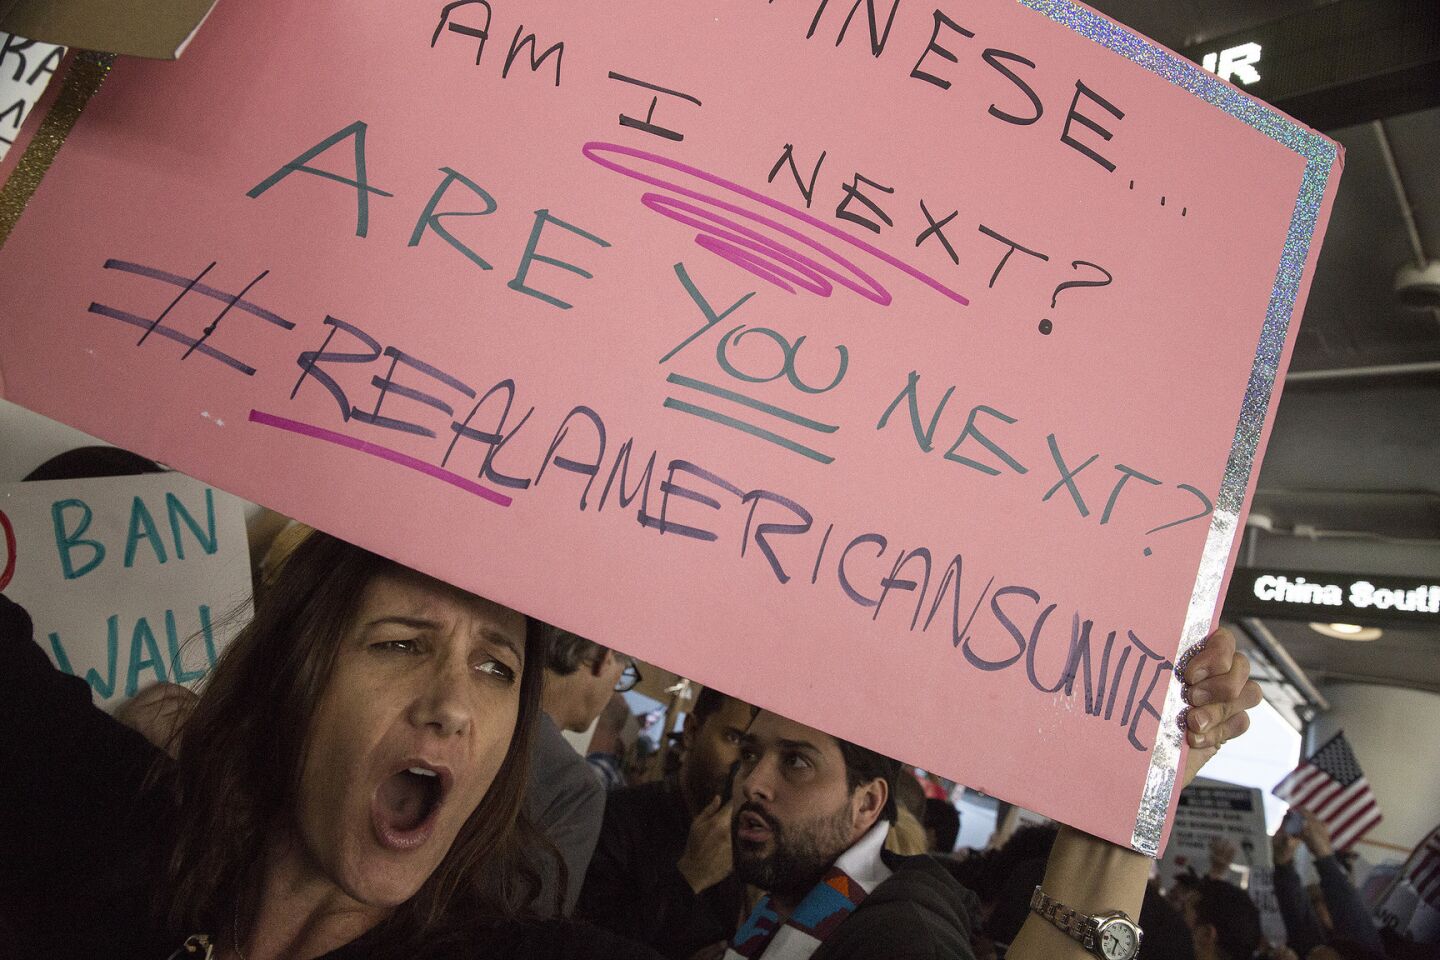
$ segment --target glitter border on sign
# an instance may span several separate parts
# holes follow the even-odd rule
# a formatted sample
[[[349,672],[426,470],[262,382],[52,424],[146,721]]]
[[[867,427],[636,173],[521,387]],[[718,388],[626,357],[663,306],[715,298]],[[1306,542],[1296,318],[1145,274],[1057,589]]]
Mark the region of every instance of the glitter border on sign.
[[[0,185],[0,248],[5,243],[90,99],[98,90],[108,74],[114,60],[114,54],[84,51],[76,53],[63,79],[51,81],[62,83],[59,94],[42,119],[39,127],[6,181]]]
[[[1063,0],[1016,0],[1021,4],[1118,54],[1228,114],[1303,157],[1306,165],[1258,342],[1235,433],[1190,600],[1177,654],[1177,662],[1209,633],[1264,423],[1337,150],[1333,143],[1271,107],[1240,92],[1196,65],[1090,10]],[[1176,721],[1183,705],[1179,678],[1172,673],[1131,841],[1131,847],[1152,857],[1158,854],[1181,758],[1183,735]]]

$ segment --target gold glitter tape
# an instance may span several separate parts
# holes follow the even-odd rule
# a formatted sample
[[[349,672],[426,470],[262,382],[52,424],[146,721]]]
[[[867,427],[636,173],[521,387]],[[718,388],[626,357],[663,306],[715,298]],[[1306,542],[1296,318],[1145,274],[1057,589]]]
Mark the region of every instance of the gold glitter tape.
[[[83,51],[78,53],[65,76],[60,91],[10,176],[0,188],[0,248],[5,243],[91,97],[97,92],[113,64],[114,54]]]

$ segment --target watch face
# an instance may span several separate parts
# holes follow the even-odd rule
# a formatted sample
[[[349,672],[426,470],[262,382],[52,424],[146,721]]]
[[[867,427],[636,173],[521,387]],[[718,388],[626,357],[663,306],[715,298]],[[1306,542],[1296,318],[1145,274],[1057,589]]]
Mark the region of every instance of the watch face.
[[[1132,960],[1138,953],[1139,941],[1137,929],[1131,924],[1122,920],[1112,920],[1101,928],[1099,945],[1101,954],[1106,960]]]

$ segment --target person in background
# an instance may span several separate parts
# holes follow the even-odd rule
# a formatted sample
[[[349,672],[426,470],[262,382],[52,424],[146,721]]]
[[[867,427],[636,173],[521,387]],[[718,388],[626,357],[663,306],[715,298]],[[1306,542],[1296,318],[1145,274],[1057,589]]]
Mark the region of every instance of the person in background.
[[[545,713],[558,729],[578,733],[589,731],[613,696],[624,674],[634,666],[632,660],[625,655],[569,631],[551,627],[548,632],[550,644],[546,660],[546,673],[542,704]]]
[[[1225,837],[1219,836],[1213,836],[1209,843],[1209,869],[1207,874],[1210,878],[1229,882],[1235,858],[1239,854],[1239,849],[1233,841]]]
[[[1196,881],[1192,895],[1185,900],[1184,913],[1193,938],[1196,960],[1250,960],[1260,945],[1262,934],[1258,909],[1247,893],[1235,885],[1206,876]]]
[[[1378,931],[1358,892],[1336,857],[1325,822],[1303,808],[1293,808],[1300,819],[1299,836],[1290,834],[1283,825],[1272,838],[1275,894],[1286,926],[1289,945],[1302,957],[1308,957],[1317,946],[1344,941],[1381,956],[1385,951]],[[1320,882],[1323,906],[1330,922],[1327,926],[1307,900],[1294,863],[1294,853],[1302,841],[1310,851]]]
[[[589,745],[586,760],[606,791],[620,789],[626,785],[624,766],[628,748],[625,737],[628,727],[636,726],[636,722],[623,695],[617,692],[613,694],[600,716]]]
[[[902,807],[897,810],[896,820],[890,825],[883,847],[889,852],[903,856],[910,856],[925,853],[927,849],[924,829],[920,822],[908,809]]]
[[[635,785],[650,782],[656,778],[655,773],[659,765],[659,749],[654,740],[644,735],[644,729],[642,725],[624,759],[624,772],[627,785]]]
[[[981,909],[983,938],[994,944],[997,956],[1004,957],[1011,943],[1018,935],[1029,915],[1030,896],[1034,888],[1042,882],[1046,864],[1060,828],[1053,824],[1028,824],[1017,828],[1003,846],[990,853],[988,868],[992,874],[974,888],[982,896]],[[1149,955],[1149,929],[1146,925],[1146,954]]]
[[[1161,892],[1157,883],[1153,882],[1147,885],[1139,921],[1144,931],[1144,940],[1141,956],[1146,960],[1198,960],[1191,930],[1182,912],[1173,907]]]
[[[909,770],[902,767],[901,773],[895,778],[897,814],[885,842],[885,848],[892,853],[908,857],[928,850],[926,835],[921,820],[924,813],[924,792],[918,780]]]
[[[980,935],[973,939],[978,960],[986,949],[996,958],[1003,958],[1029,916],[1029,904],[1034,888],[1042,883],[1047,862],[1060,828],[1053,825],[1025,825],[1017,829],[1003,847],[976,857],[974,863],[963,863],[960,869],[961,879],[981,894],[981,915],[984,921]],[[1182,913],[1161,894],[1156,884],[1148,883],[1138,921],[1145,932],[1141,956],[1146,960],[1196,960],[1192,936]]]
[[[744,888],[732,875],[729,780],[739,756],[739,744],[755,712],[749,704],[708,687],[699,694],[681,732],[683,760],[676,776],[617,790],[608,796],[600,838],[582,890],[576,914],[680,960],[733,934],[744,908]]]
[[[949,857],[954,851],[958,839],[961,823],[959,810],[949,800],[932,797],[926,797],[922,822],[926,832],[928,851],[933,854]]]
[[[1286,944],[1274,944],[1263,941],[1256,955],[1257,960],[1303,960]]]
[[[559,851],[564,870],[550,869],[545,872],[542,904],[558,901],[561,914],[569,916],[578,900],[580,887],[599,835],[605,803],[605,790],[588,763],[561,734],[560,730],[586,734],[612,696],[630,661],[627,657],[569,631],[547,626],[542,711],[531,756],[531,780],[526,795],[526,812]]]

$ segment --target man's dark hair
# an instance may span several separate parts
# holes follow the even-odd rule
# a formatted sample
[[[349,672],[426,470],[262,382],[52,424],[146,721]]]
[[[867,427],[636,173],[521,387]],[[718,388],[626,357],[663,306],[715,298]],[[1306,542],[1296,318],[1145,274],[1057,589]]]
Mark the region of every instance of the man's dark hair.
[[[113,447],[92,445],[74,448],[53,457],[38,466],[25,477],[23,481],[73,480],[147,474],[164,472],[164,468],[154,461],[129,451]]]
[[[999,850],[991,851],[978,875],[971,878],[972,887],[984,903],[993,907],[984,927],[986,934],[997,943],[1007,944],[1013,941],[1029,915],[1029,901],[1034,888],[1043,878],[1047,861],[1058,833],[1058,827],[1051,824],[1029,824],[1015,830]]]
[[[561,675],[568,675],[604,656],[608,648],[569,631],[546,624],[541,631],[546,648],[545,665],[547,669]]]
[[[960,828],[960,814],[953,804],[947,800],[931,797],[927,797],[924,804],[923,826],[933,830],[935,834],[935,842],[931,851],[946,854],[953,852],[957,841]]]
[[[686,720],[687,725],[692,723],[698,726],[702,725],[708,717],[720,709],[730,700],[737,699],[712,687],[707,686],[702,689],[691,709]]]
[[[901,773],[901,762],[836,737],[846,769],[847,787],[851,793],[861,786],[877,779],[883,779],[887,786],[887,799],[881,814],[881,819],[893,823],[898,817],[896,783]]]
[[[1217,930],[1217,947],[1228,960],[1249,960],[1258,947],[1262,936],[1259,911],[1247,893],[1232,884],[1206,877],[1195,884],[1198,895],[1194,906],[1197,923],[1211,925]]]
[[[1159,960],[1196,960],[1192,934],[1181,912],[1171,905],[1161,893],[1156,882],[1147,884],[1139,920],[1143,928],[1144,945],[1141,952],[1144,957]]]
[[[1008,863],[1004,874],[996,877],[998,883],[992,910],[984,926],[985,934],[997,944],[1011,944],[1030,915],[1029,904],[1034,888],[1042,883],[1047,861],[1043,858],[1029,858]]]

